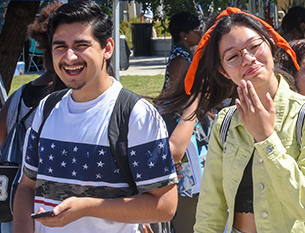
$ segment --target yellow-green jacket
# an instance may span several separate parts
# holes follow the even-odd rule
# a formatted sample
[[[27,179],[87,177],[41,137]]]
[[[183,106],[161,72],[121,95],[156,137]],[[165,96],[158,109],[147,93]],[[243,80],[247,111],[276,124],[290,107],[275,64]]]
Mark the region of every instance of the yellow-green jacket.
[[[219,114],[213,128],[208,149],[207,159],[201,185],[199,201],[197,208],[196,224],[194,228],[196,233],[210,232],[223,233],[227,220],[227,210],[229,209],[228,225],[227,232],[231,232],[234,216],[235,197],[246,166],[253,153],[253,160],[252,172],[253,180],[253,204],[257,233],[284,233],[293,232],[297,233],[305,232],[305,130],[303,126],[302,152],[299,151],[296,138],[296,123],[298,114],[301,107],[305,102],[305,97],[290,90],[288,83],[279,75],[279,87],[274,98],[276,112],[275,131],[271,136],[262,142],[256,143],[251,135],[243,125],[237,111],[233,115],[225,143],[223,147],[220,137],[220,127],[228,108],[223,109]]]

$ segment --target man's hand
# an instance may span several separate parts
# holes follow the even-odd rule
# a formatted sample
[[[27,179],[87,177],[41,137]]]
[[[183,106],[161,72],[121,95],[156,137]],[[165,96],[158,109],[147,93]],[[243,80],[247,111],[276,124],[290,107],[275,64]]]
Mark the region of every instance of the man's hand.
[[[39,218],[35,220],[39,222],[46,226],[51,227],[62,227],[86,215],[84,211],[86,206],[88,206],[89,203],[84,200],[87,198],[84,198],[70,197],[58,205],[53,209],[54,216],[51,217]],[[45,212],[45,210],[41,208],[40,208],[37,214],[40,213]]]

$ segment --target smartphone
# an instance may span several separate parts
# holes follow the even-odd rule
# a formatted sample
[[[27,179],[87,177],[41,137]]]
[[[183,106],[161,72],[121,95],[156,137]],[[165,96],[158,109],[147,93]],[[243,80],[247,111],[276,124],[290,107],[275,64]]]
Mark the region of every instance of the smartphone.
[[[48,212],[44,212],[39,214],[32,215],[31,217],[34,219],[47,217],[54,216],[54,215],[53,211],[46,211]]]

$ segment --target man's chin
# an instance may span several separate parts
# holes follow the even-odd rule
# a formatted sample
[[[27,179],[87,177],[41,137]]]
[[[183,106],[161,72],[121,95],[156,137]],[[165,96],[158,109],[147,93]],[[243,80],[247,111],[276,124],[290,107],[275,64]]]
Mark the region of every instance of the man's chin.
[[[70,89],[75,90],[79,90],[83,88],[85,85],[85,83],[81,83],[83,84],[71,84],[65,85]]]

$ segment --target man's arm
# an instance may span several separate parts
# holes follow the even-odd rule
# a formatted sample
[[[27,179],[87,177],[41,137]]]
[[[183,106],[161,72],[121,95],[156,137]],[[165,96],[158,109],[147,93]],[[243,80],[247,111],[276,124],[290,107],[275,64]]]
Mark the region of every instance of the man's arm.
[[[113,221],[129,223],[141,223],[167,221],[171,220],[177,208],[177,192],[176,185],[173,184],[142,194],[124,198],[110,199],[86,198],[80,198],[72,197],[65,200],[53,209],[55,216],[46,218],[36,219],[45,225],[52,227],[59,227],[67,225],[67,224],[85,216],[89,216],[101,218]]]
[[[34,231],[34,223],[32,219],[31,218],[31,214],[33,213],[34,209],[34,204],[35,186],[35,182],[24,175],[23,176],[18,186],[15,197],[14,202],[13,233],[33,233]]]

